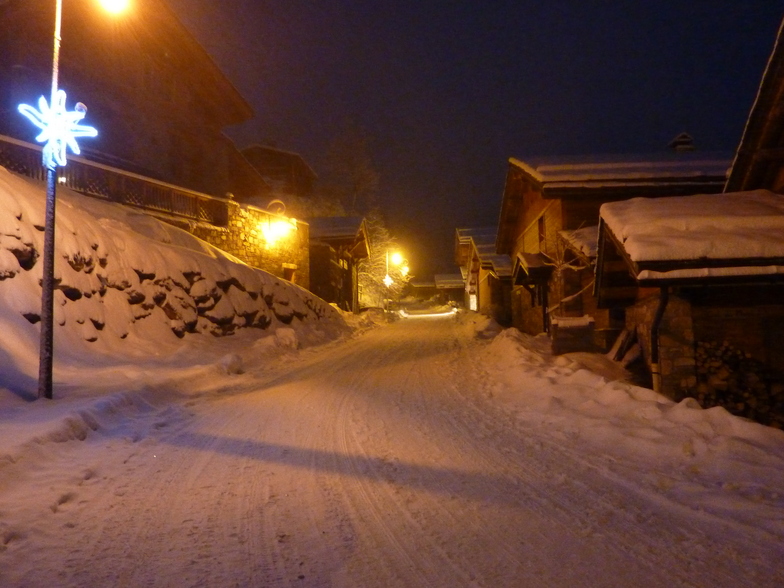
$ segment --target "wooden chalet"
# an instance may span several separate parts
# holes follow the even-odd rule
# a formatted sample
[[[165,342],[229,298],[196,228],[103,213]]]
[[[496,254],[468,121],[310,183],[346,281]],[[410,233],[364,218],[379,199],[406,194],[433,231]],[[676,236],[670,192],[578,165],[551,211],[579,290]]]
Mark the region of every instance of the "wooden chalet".
[[[79,143],[85,159],[220,198],[243,189],[264,190],[264,182],[221,129],[252,119],[253,110],[186,29],[163,0],[135,0],[127,13],[113,17],[95,6],[94,0],[67,0],[63,12],[59,86],[67,92],[69,109],[79,100],[89,107],[85,122],[98,128],[98,137]],[[50,97],[55,3],[51,0],[0,0],[0,134],[31,142],[37,131],[16,111],[19,103],[36,105],[40,96]]]
[[[497,253],[509,256],[512,261],[511,319],[515,327],[530,334],[551,331],[553,318],[558,317],[561,325],[570,323],[567,319],[583,319],[572,323],[591,326],[592,348],[607,349],[623,327],[623,318],[608,310],[597,308],[592,289],[599,209],[602,204],[638,196],[655,197],[722,192],[731,160],[728,155],[710,154],[680,148],[654,156],[630,156],[562,158],[526,162],[510,158],[502,200],[496,245]]]
[[[511,286],[511,264],[508,255],[496,253],[496,229],[491,227],[479,228],[456,228],[455,247],[455,261],[461,269],[465,291],[465,305],[469,310],[473,310],[494,318],[500,324],[505,325],[510,323],[509,298]]]
[[[66,91],[70,110],[79,100],[89,107],[85,122],[99,129],[97,138],[80,141],[81,156],[69,155],[68,165],[58,169],[58,183],[82,194],[133,207],[171,223],[269,273],[307,287],[309,280],[308,225],[280,215],[282,211],[240,204],[246,196],[272,192],[271,188],[221,129],[249,120],[254,115],[249,105],[180,22],[164,0],[134,0],[127,12],[112,18],[92,0],[66,0],[63,7],[59,86]],[[55,4],[52,0],[0,0],[0,166],[40,181],[46,176],[41,163],[41,146],[32,143],[38,131],[16,110],[19,103],[37,105],[40,96],[50,97]]]
[[[777,193],[784,193],[784,21],[783,21],[762,79],[757,96],[752,108],[728,178],[725,191],[730,192],[750,190],[765,188]]]
[[[606,204],[601,207],[595,290],[600,308],[613,308],[622,313],[629,344],[636,342],[651,374],[654,389],[678,399],[694,395],[705,405],[723,404],[731,411],[764,421],[769,415],[757,412],[759,398],[770,398],[778,386],[784,401],[784,349],[780,344],[784,326],[784,196],[766,190],[656,199],[639,198]]]
[[[253,145],[242,150],[242,154],[264,179],[266,184],[270,187],[270,192],[274,197],[285,198],[289,196],[302,197],[312,196],[314,183],[318,176],[299,154],[269,146]]]
[[[437,300],[442,304],[452,304],[458,306],[463,306],[465,295],[465,283],[461,274],[437,274],[433,277]]]
[[[427,279],[423,279],[413,278],[406,284],[405,294],[421,301],[428,301],[433,299],[436,297],[437,293],[435,281],[433,278]],[[460,298],[462,301],[463,291],[461,288],[460,294]]]
[[[359,312],[359,296],[358,263],[370,255],[370,244],[365,220],[360,217],[326,217],[310,219],[310,289],[314,294],[346,311]]]
[[[628,344],[636,340],[656,389],[677,399],[687,395],[697,398],[702,406],[722,405],[731,412],[784,428],[784,347],[780,344],[784,328],[784,77],[784,27],[780,30],[726,182],[725,194],[649,201],[641,199],[604,205],[601,210],[595,290],[599,306],[623,315]]]

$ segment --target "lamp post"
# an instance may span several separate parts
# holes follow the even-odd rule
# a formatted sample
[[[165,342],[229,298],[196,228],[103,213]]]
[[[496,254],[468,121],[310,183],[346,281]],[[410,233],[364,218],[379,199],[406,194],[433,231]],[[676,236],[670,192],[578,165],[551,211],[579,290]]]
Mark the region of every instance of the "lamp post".
[[[19,111],[42,131],[35,140],[45,143],[42,152],[42,162],[47,171],[46,206],[43,251],[41,326],[39,360],[38,397],[52,399],[53,334],[55,217],[57,166],[66,166],[66,146],[76,154],[80,153],[76,139],[80,137],[94,137],[98,135],[95,128],[79,124],[86,114],[86,107],[78,102],[72,112],[66,110],[66,93],[58,87],[62,13],[62,0],[56,0],[51,93],[48,105],[43,95],[39,100],[38,109],[25,104],[19,106]],[[107,10],[117,12],[125,7],[128,0],[101,0]]]
[[[387,297],[385,300],[385,310],[388,310],[388,301],[390,297],[390,289],[395,281],[389,274],[390,264],[390,252],[388,248],[386,251],[386,270],[383,282],[387,289]],[[401,275],[405,277],[408,273],[409,269],[407,262],[399,252],[395,252],[391,254],[391,263],[395,266],[401,266],[399,271]]]

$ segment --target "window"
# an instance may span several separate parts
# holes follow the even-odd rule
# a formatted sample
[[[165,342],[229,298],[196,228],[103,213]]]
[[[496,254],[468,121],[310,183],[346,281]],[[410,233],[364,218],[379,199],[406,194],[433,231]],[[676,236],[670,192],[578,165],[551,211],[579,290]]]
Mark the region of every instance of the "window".
[[[545,223],[545,219],[544,214],[537,219],[539,247],[541,253],[546,250],[546,238]]]

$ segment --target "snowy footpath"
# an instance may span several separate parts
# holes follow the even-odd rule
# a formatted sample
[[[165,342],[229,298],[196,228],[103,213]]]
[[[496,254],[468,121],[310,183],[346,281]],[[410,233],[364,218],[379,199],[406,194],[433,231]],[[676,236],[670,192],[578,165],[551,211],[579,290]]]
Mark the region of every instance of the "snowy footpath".
[[[594,355],[547,356],[539,340],[510,329],[499,334],[474,315],[458,317],[413,317],[317,346],[297,350],[267,336],[258,344],[248,332],[217,340],[199,364],[130,361],[85,372],[73,371],[56,401],[28,401],[0,389],[0,586],[196,586],[453,587],[628,586],[771,587],[784,584],[784,433],[736,418],[720,408],[702,410],[689,400],[678,404],[616,379],[623,375]]]

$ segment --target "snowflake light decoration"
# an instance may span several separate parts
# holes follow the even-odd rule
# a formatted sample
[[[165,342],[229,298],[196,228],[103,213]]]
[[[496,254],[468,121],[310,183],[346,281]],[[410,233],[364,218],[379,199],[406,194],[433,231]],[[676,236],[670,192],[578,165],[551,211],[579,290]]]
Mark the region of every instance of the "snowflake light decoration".
[[[43,131],[36,138],[37,142],[47,142],[43,149],[43,164],[50,169],[66,165],[66,147],[70,148],[74,154],[81,154],[76,139],[82,137],[96,137],[98,133],[96,129],[90,126],[79,124],[86,114],[86,107],[81,103],[77,103],[75,110],[70,112],[66,110],[66,92],[58,89],[51,107],[43,96],[39,99],[38,110],[29,105],[20,104],[17,110]]]

